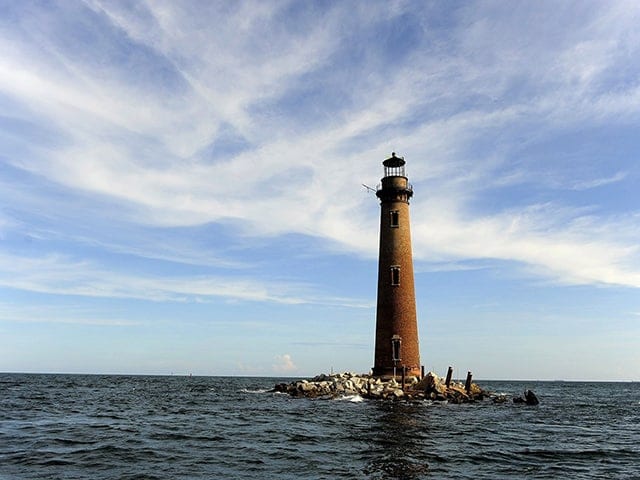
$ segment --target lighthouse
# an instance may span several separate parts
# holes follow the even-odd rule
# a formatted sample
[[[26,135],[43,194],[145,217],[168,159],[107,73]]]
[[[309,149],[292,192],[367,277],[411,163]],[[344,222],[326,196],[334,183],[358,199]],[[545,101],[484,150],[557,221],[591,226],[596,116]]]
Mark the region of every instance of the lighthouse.
[[[419,376],[421,372],[418,335],[410,227],[409,201],[413,194],[413,190],[405,173],[405,160],[393,153],[391,157],[383,161],[384,175],[376,191],[381,207],[377,299],[375,351],[373,376],[386,377],[400,375],[403,371],[408,375]]]

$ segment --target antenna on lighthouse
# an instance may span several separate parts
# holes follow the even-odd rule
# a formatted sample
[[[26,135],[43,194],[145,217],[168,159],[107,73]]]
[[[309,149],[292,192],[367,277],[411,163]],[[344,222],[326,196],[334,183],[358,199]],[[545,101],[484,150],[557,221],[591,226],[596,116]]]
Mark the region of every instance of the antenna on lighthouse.
[[[377,193],[376,192],[377,190],[363,183],[362,186],[369,192]]]

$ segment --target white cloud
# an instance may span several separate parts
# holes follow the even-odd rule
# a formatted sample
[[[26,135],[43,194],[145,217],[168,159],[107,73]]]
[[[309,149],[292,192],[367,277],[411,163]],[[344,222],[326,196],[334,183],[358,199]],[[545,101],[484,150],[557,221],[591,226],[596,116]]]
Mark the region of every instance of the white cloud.
[[[140,324],[139,322],[121,318],[108,317],[86,309],[82,309],[72,308],[68,306],[63,307],[52,305],[19,305],[8,303],[0,303],[0,321],[6,322],[29,323],[55,323],[60,324],[85,325],[115,327],[125,327],[136,326]]]
[[[371,301],[317,294],[310,286],[299,283],[287,283],[272,279],[262,280],[255,278],[243,277],[235,278],[212,275],[188,276],[166,275],[147,275],[132,273],[120,273],[109,269],[101,268],[89,261],[77,260],[64,256],[28,257],[5,254],[0,254],[0,285],[32,292],[105,298],[131,298],[155,301],[205,301],[217,298],[236,300],[290,304],[315,304],[341,306],[352,308],[371,308]]]
[[[383,54],[367,48],[355,64],[335,63],[347,46],[350,29],[344,26],[345,18],[364,31],[384,24],[383,16],[411,12],[411,5],[396,4],[392,13],[379,5],[345,14],[347,7],[302,17],[299,25],[281,24],[288,4],[240,4],[230,7],[223,20],[215,5],[196,15],[188,3],[156,2],[130,10],[110,2],[88,1],[96,16],[116,27],[126,48],[140,49],[143,62],[134,71],[114,62],[91,61],[43,33],[35,41],[4,30],[0,43],[0,91],[32,109],[33,119],[55,127],[67,139],[63,146],[34,148],[31,156],[9,157],[10,162],[71,189],[112,198],[127,206],[126,214],[144,226],[190,226],[223,221],[236,221],[248,234],[273,236],[293,232],[328,239],[333,247],[372,257],[376,254],[377,209],[369,196],[359,195],[359,186],[390,150],[401,149],[417,190],[412,209],[416,259],[457,262],[467,259],[498,259],[519,262],[561,282],[640,286],[634,217],[590,216],[556,198],[541,208],[538,203],[474,212],[477,200],[501,185],[518,185],[542,175],[530,165],[511,166],[522,145],[544,144],[553,131],[637,119],[640,87],[627,61],[640,50],[633,4],[617,4],[595,11],[583,7],[553,15],[544,4],[516,11],[489,5],[484,15],[473,5],[458,11],[444,48],[430,37],[428,17],[421,18],[425,31],[406,59],[387,70]],[[80,281],[56,269],[47,279],[33,271],[4,281],[17,288],[66,293],[172,299],[195,295],[287,302],[305,301],[295,287],[283,295],[259,282],[214,278],[158,279],[115,275],[82,263],[86,278]],[[350,108],[331,110],[323,117],[299,121],[295,113],[278,113],[301,87],[341,96]],[[209,151],[226,124],[248,145],[240,153]],[[582,190],[625,180],[629,175],[625,167],[592,180],[565,179],[561,183]],[[330,77],[350,68],[363,69],[334,91],[327,87]],[[165,69],[168,80],[162,85],[143,70],[155,60]],[[488,153],[476,151],[487,137],[493,140]],[[68,285],[55,287],[49,279],[69,277]],[[108,59],[113,52],[97,50],[94,57]],[[45,22],[42,13],[30,22]],[[102,280],[89,278],[90,271]]]
[[[572,187],[572,189],[577,190],[585,190],[599,187],[619,182],[627,177],[627,172],[618,172],[612,176],[603,178],[599,178],[576,183]]]
[[[297,368],[289,354],[285,354],[281,355],[277,355],[275,358],[276,363],[272,365],[273,371],[280,374],[283,373],[289,373],[294,372]]]
[[[456,211],[448,211],[447,215],[435,218],[424,216],[414,225],[416,257],[428,260],[451,259],[497,259],[519,262],[535,269],[535,274],[568,284],[604,284],[640,287],[640,252],[632,239],[640,233],[632,217],[604,224],[596,217],[576,215],[554,205],[541,205],[527,210],[508,211],[492,216],[473,218],[466,218]]]

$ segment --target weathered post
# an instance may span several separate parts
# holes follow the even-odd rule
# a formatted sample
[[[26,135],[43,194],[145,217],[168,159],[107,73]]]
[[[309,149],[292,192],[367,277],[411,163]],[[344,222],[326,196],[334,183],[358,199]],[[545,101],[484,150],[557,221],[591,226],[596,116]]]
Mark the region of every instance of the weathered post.
[[[424,365],[421,365],[421,374],[420,379],[423,379],[425,375],[425,369]]]
[[[450,386],[451,381],[453,372],[453,367],[449,366],[448,368],[448,372],[447,372],[445,384],[448,389]]]
[[[472,373],[473,372],[469,371],[468,372],[465,385],[465,391],[468,393],[466,394],[470,394],[471,388],[472,377]]]

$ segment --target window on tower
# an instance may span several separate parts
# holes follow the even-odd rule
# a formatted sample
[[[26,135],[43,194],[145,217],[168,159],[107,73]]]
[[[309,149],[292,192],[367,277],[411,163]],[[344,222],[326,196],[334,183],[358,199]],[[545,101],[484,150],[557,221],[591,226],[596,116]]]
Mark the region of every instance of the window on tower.
[[[391,340],[392,344],[392,361],[397,362],[401,361],[401,337],[398,335],[394,335]]]
[[[391,274],[391,285],[399,285],[400,283],[400,267],[398,266],[392,266],[390,270]]]
[[[392,227],[396,227],[396,229],[399,225],[399,212],[396,210],[392,210],[394,211],[390,211],[390,226]]]

